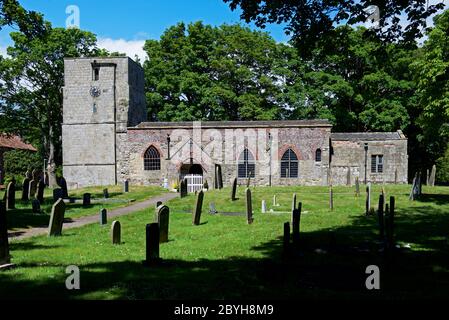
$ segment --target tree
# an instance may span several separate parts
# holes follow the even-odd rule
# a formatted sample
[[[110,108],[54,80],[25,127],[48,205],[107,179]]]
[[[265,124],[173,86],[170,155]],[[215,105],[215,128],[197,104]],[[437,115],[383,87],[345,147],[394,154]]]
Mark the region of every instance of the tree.
[[[55,185],[55,175],[56,165],[61,163],[61,136],[62,108],[63,100],[62,95],[64,64],[64,58],[97,55],[96,38],[92,33],[77,29],[49,28],[45,35],[30,38],[23,32],[11,32],[11,37],[14,42],[13,46],[8,48],[8,58],[0,58],[0,114],[2,114],[2,130],[17,133],[24,133],[28,136],[37,137],[41,140],[39,144],[41,151],[48,160],[48,167],[51,185]]]
[[[239,6],[242,11],[241,18],[248,22],[254,21],[256,25],[263,28],[268,23],[286,23],[286,33],[291,34],[301,52],[306,52],[313,47],[317,40],[327,37],[337,25],[344,23],[351,25],[366,21],[369,15],[365,9],[372,4],[380,9],[378,34],[383,40],[390,42],[400,40],[414,43],[415,39],[420,38],[425,27],[427,18],[444,8],[443,0],[436,4],[430,6],[427,0],[412,0],[406,1],[384,0],[349,0],[345,1],[325,0],[222,0],[229,4],[231,9],[235,11]],[[402,18],[406,16],[406,22]]]

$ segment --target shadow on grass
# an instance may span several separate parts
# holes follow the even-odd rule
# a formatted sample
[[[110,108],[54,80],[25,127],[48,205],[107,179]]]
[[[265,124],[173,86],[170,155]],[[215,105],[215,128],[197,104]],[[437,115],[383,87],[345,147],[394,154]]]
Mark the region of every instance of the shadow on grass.
[[[438,205],[442,205],[449,204],[449,195],[445,194],[423,194],[415,201],[429,203],[434,203]]]

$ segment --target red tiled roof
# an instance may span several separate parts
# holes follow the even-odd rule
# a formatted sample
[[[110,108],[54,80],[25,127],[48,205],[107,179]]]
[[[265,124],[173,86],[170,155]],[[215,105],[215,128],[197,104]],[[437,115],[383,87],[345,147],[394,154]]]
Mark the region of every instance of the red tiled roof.
[[[0,148],[17,149],[34,151],[38,150],[30,144],[28,144],[22,141],[20,137],[17,136],[4,134],[0,133]]]

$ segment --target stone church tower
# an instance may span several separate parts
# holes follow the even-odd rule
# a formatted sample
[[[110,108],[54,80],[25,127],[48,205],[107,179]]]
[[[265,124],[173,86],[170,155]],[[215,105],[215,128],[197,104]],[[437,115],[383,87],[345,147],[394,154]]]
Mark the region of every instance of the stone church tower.
[[[119,182],[121,164],[125,161],[124,148],[123,144],[127,135],[127,127],[135,126],[147,119],[144,88],[144,72],[140,65],[127,57],[116,57],[112,58],[79,58],[65,59],[65,82],[63,92],[63,120],[62,131],[63,153],[63,171],[69,187],[79,187],[91,185],[112,185]]]

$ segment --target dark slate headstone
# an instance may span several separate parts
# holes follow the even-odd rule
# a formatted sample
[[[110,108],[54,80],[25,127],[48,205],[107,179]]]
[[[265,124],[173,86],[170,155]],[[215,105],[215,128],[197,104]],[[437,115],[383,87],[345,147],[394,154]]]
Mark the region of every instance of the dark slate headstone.
[[[60,236],[62,233],[63,224],[65,211],[65,207],[66,207],[64,202],[63,199],[59,199],[52,207],[50,221],[48,229],[48,236]]]
[[[6,192],[7,193],[6,204],[6,209],[8,210],[15,209],[15,182],[13,181],[8,184]]]
[[[159,242],[162,243],[168,242],[169,224],[169,207],[161,205],[162,206],[158,207],[158,211],[157,215],[159,228]]]
[[[32,212],[35,213],[41,213],[41,210],[40,203],[37,199],[33,199],[32,202]]]
[[[21,199],[24,201],[30,200],[28,196],[29,188],[30,179],[26,177],[26,178],[23,179],[22,186],[22,195]]]
[[[126,179],[123,184],[123,192],[127,193],[128,191],[129,193],[129,181]]]
[[[146,260],[144,261],[144,265],[153,265],[157,263],[161,260],[159,256],[159,237],[160,239],[159,230],[159,224],[157,223],[146,224]]]
[[[197,196],[196,203],[193,218],[193,224],[195,225],[199,225],[201,217],[203,200],[204,194],[202,190],[197,194]]]
[[[231,196],[231,201],[235,201],[236,199],[237,182],[237,178],[234,178],[232,185]]]
[[[157,201],[156,205],[156,209],[157,208],[162,205],[162,201]]]
[[[44,190],[46,186],[43,180],[44,179],[41,179],[38,184],[37,190],[36,193],[36,198],[42,205],[44,201]]]
[[[64,177],[60,177],[57,181],[58,185],[61,187],[63,194],[63,199],[68,198],[68,194],[67,183]]]
[[[0,202],[0,266],[5,265],[10,263],[9,246],[8,234],[7,229],[7,223],[6,210],[5,203],[1,201]]]
[[[89,206],[91,203],[91,194],[89,193],[84,193],[83,196],[83,204],[81,205],[85,206]]]
[[[103,197],[106,199],[110,198],[109,197],[109,193],[107,188],[103,189]]]
[[[38,181],[33,179],[29,182],[28,197],[30,200],[34,198],[36,193],[37,187],[37,185]]]
[[[103,209],[101,209],[99,214],[100,218],[100,225],[106,225],[107,223],[107,211],[104,207]]]
[[[183,179],[180,184],[180,197],[182,198],[186,196],[187,196],[187,180],[185,179]]]
[[[63,198],[63,190],[60,188],[57,188],[53,189],[53,200],[54,202],[61,198]]]
[[[121,244],[121,226],[119,221],[113,221],[112,224],[111,228],[111,232],[112,244]]]
[[[220,165],[216,165],[216,182],[217,186],[216,187],[217,189],[221,189],[223,188],[222,173],[221,167]]]
[[[247,222],[248,224],[252,224],[254,220],[253,218],[252,201],[251,192],[249,188],[246,188],[246,208]]]
[[[296,209],[296,205],[297,199],[296,193],[294,193],[292,199],[292,207],[291,209],[292,211]]]
[[[38,182],[40,180],[41,176],[41,171],[37,169],[34,169],[32,172],[32,177],[34,181]]]

